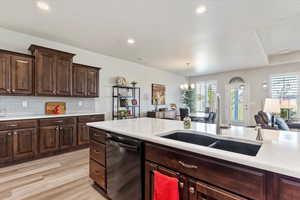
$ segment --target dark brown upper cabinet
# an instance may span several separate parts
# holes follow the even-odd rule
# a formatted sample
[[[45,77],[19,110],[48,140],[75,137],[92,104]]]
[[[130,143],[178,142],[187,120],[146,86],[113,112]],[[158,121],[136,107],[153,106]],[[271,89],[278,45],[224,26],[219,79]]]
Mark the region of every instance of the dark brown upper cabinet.
[[[74,54],[69,53],[61,51],[35,45],[31,45],[29,49],[35,57],[35,94],[38,96],[72,96],[72,62]]]
[[[3,50],[0,50],[0,94],[5,95],[33,95],[33,57],[28,55],[11,52]]]
[[[73,96],[82,97],[99,97],[99,72],[100,68],[92,67],[84,65],[74,63],[73,66]]]

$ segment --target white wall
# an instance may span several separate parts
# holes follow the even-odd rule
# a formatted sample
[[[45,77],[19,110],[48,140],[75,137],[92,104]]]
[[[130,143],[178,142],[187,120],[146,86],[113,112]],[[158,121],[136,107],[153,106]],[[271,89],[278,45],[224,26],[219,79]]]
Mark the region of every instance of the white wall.
[[[285,64],[273,66],[268,66],[256,68],[226,72],[200,76],[195,77],[191,77],[191,82],[196,82],[202,80],[217,80],[217,92],[221,95],[222,101],[221,99],[222,106],[221,104],[222,110],[221,108],[222,115],[221,115],[223,123],[228,123],[228,119],[226,118],[225,109],[225,103],[224,99],[226,95],[225,94],[225,88],[231,78],[237,76],[242,77],[249,86],[249,95],[250,95],[248,107],[249,109],[249,120],[250,118],[249,125],[255,125],[254,116],[255,114],[262,109],[263,105],[264,99],[270,95],[269,88],[263,89],[262,85],[265,80],[269,83],[272,74],[291,73],[296,73],[300,72],[300,63],[294,63],[292,64]]]
[[[31,44],[35,44],[65,51],[76,54],[74,58],[74,62],[93,66],[101,67],[102,69],[100,75],[100,98],[96,98],[92,101],[88,100],[80,99],[84,104],[95,104],[91,106],[85,105],[84,107],[89,112],[93,111],[107,113],[107,119],[110,119],[112,106],[112,90],[111,86],[114,85],[115,76],[124,76],[130,81],[134,80],[138,82],[138,87],[141,87],[141,105],[143,112],[154,109],[151,103],[151,84],[154,83],[162,84],[166,85],[166,105],[173,103],[180,104],[180,92],[179,85],[185,81],[184,77],[167,72],[152,68],[139,64],[107,56],[59,43],[8,30],[0,28],[0,48],[12,51],[29,54],[28,48]],[[29,106],[26,110],[26,112],[43,112],[44,109],[42,103],[38,108],[34,108],[30,105],[37,101],[43,102],[48,100],[46,99],[55,100],[57,98],[35,97],[0,97],[0,106],[5,107],[15,108],[13,112],[24,112],[20,107],[21,102],[17,99],[28,100]],[[76,109],[76,103],[73,98],[59,98],[59,100],[63,100],[67,102],[72,101],[73,108]],[[84,111],[81,108],[76,110]],[[75,111],[69,110],[70,113]]]

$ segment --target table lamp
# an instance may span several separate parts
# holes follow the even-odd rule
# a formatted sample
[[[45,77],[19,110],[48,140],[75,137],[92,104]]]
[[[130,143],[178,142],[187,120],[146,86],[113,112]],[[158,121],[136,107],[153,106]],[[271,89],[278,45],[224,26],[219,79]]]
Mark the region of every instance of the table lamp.
[[[264,106],[264,110],[262,111],[267,112],[272,114],[272,127],[274,127],[275,121],[275,115],[280,113],[281,111],[280,100],[278,99],[266,98],[265,101]]]

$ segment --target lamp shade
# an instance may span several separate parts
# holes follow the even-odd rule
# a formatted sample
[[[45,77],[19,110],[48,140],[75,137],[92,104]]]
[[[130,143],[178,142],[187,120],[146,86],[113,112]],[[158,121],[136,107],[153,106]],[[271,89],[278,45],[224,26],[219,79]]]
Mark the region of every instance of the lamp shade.
[[[280,101],[279,99],[266,98],[265,101],[264,108],[264,112],[275,113],[280,113],[281,110]]]
[[[281,108],[290,109],[295,109],[296,111],[297,107],[297,100],[295,99],[284,99],[280,101],[281,107]]]

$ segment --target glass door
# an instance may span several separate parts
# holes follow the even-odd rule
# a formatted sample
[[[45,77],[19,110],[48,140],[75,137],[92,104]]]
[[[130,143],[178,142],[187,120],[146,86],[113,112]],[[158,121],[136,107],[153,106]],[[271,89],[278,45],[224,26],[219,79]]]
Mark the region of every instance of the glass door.
[[[249,92],[248,85],[245,84],[241,85],[229,85],[227,88],[227,104],[226,108],[227,118],[230,124],[235,125],[240,125],[244,126],[248,125],[249,121],[248,114],[249,114],[248,109],[248,90]]]

